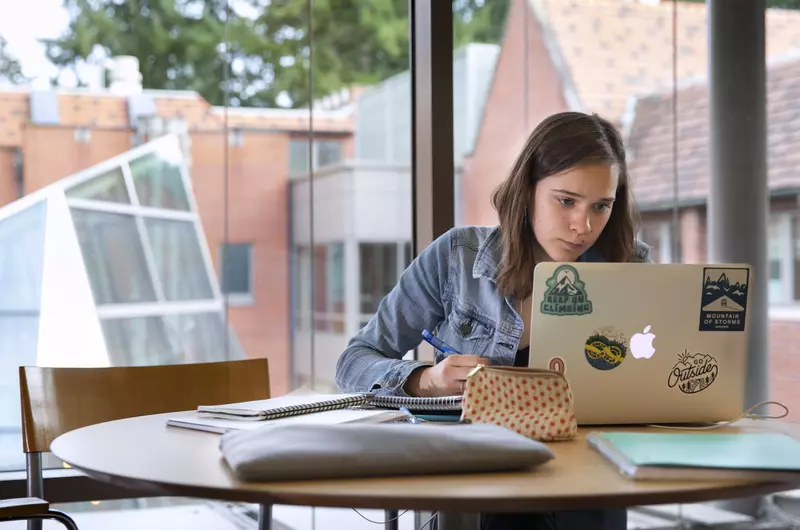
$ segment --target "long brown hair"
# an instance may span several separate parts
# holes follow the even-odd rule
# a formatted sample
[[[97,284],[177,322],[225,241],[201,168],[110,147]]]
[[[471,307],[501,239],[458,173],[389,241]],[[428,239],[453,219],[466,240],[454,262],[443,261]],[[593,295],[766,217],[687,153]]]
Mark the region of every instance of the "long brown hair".
[[[584,164],[600,164],[615,165],[620,169],[615,201],[609,220],[593,247],[607,262],[625,262],[630,260],[634,251],[637,213],[629,184],[629,178],[622,138],[616,128],[608,121],[596,115],[577,112],[562,112],[550,116],[541,122],[530,135],[524,148],[518,157],[508,177],[492,194],[492,204],[498,213],[503,244],[503,257],[497,281],[500,294],[522,300],[532,293],[533,270],[535,266],[534,251],[536,240],[528,219],[528,207],[537,182],[544,178]]]

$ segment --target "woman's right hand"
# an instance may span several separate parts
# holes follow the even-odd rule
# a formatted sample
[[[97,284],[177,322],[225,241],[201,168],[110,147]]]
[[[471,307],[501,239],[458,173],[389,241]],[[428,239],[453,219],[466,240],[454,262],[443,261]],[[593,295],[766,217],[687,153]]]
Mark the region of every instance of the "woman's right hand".
[[[489,359],[471,355],[454,354],[447,357],[434,366],[415,371],[411,375],[405,386],[406,393],[413,396],[428,397],[436,397],[463,394],[463,386],[468,374],[479,364],[490,365]]]

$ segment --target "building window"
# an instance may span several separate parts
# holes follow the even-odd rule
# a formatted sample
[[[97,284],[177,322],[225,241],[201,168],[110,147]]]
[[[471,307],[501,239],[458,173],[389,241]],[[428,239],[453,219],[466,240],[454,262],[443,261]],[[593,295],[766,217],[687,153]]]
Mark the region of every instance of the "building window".
[[[313,254],[307,246],[296,246],[295,253],[297,262],[295,270],[295,324],[299,330],[310,330],[313,311],[313,327],[316,332],[345,333],[345,270],[344,247],[342,243],[326,244],[314,245]]]
[[[360,269],[360,322],[361,326],[365,325],[376,312],[382,299],[391,291],[398,281],[401,274],[410,263],[412,258],[411,244],[407,242],[400,243],[361,243],[359,247]]]
[[[231,303],[252,303],[253,298],[252,257],[252,245],[247,243],[229,243],[221,245],[221,290]]]
[[[308,173],[308,155],[309,143],[307,139],[293,138],[290,141],[290,146],[289,167],[290,175],[302,175]]]
[[[230,147],[244,147],[244,137],[242,129],[234,129],[229,132],[228,137]]]
[[[797,226],[798,216],[793,213],[775,213],[770,216],[768,228],[768,260],[769,264],[768,297],[770,305],[781,305],[790,304],[800,300],[795,278],[798,259],[800,255],[796,250],[798,234]]]
[[[775,212],[770,215],[768,230],[768,296],[769,304],[775,306],[798,305],[800,301],[800,212]]]
[[[341,162],[343,157],[341,140],[335,139],[315,139],[313,140],[314,152],[314,170],[318,169]],[[306,138],[292,138],[290,141],[290,159],[289,163],[290,175],[303,175],[309,173],[309,140]]]
[[[671,238],[672,232],[671,222],[668,220],[648,220],[642,222],[638,234],[638,239],[651,247],[651,256],[654,263],[669,263],[679,260],[673,259],[671,250],[672,248]]]
[[[324,167],[335,164],[341,161],[342,157],[342,146],[340,141],[336,140],[324,140],[320,141],[315,141],[316,155],[315,165],[318,167]]]

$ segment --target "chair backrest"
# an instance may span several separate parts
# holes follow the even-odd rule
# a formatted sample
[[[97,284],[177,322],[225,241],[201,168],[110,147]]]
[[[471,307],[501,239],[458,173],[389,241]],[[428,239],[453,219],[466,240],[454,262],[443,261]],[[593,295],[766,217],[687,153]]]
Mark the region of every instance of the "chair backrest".
[[[130,417],[152,414],[191,410],[202,404],[220,404],[270,398],[268,363],[267,359],[247,359],[249,360],[156,366],[87,368],[37,367],[23,366],[19,368],[22,418],[23,447],[26,453],[48,452],[51,442],[61,434],[88,425]]]

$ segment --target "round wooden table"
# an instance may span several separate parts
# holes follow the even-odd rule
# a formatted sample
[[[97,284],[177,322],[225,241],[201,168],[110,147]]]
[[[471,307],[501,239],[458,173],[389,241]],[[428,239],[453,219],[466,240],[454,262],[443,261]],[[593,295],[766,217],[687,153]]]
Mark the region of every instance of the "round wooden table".
[[[274,504],[310,506],[420,510],[454,512],[514,512],[621,507],[668,503],[688,503],[758,495],[796,488],[799,484],[744,481],[710,482],[654,482],[632,481],[623,477],[585,442],[585,435],[590,429],[581,428],[575,441],[549,444],[556,457],[549,463],[527,472],[329,480],[295,482],[249,483],[238,480],[227,466],[218,447],[220,435],[166,426],[165,421],[170,413],[119,420],[85,427],[60,436],[51,445],[52,452],[59,458],[92,478],[114,484],[148,490],[159,496],[180,496],[257,503],[267,507]],[[800,440],[800,425],[786,422],[747,420],[715,431],[783,431]],[[612,430],[652,430],[647,428],[616,428]]]

